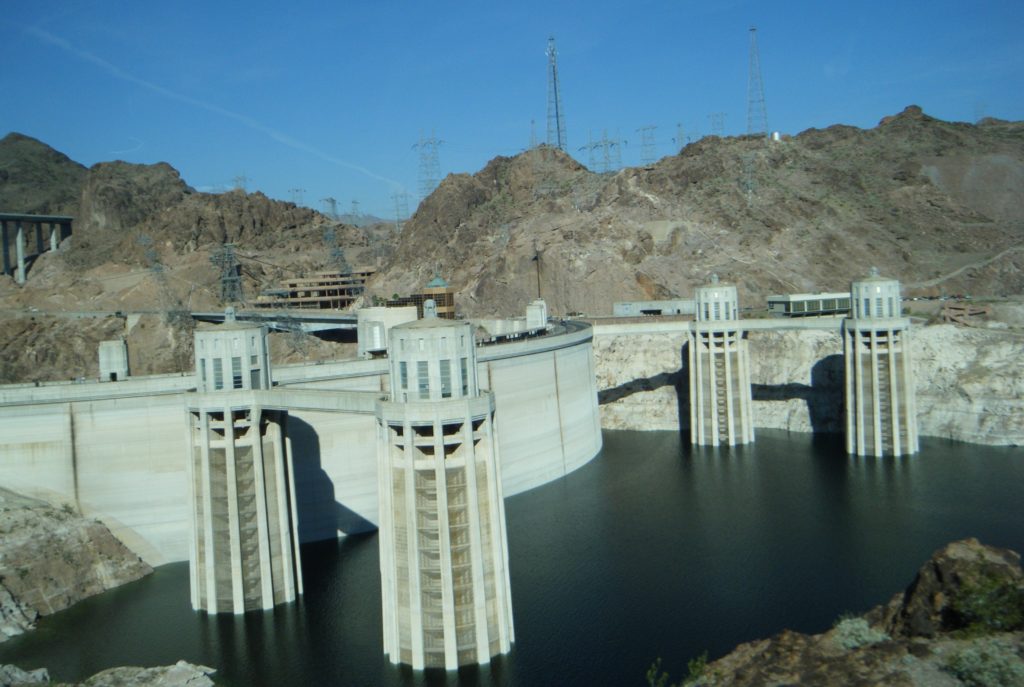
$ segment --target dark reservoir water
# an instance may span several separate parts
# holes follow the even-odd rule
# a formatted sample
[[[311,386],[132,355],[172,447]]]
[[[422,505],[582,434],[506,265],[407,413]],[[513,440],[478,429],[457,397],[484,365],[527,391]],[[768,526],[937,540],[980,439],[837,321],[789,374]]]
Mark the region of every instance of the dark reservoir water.
[[[387,663],[382,654],[377,538],[373,535],[304,547],[305,596],[299,604],[242,617],[207,617],[190,610],[186,564],[165,565],[148,578],[94,598],[40,622],[38,631],[0,645],[0,663],[48,667],[55,681],[79,679],[112,665],[166,665],[182,658],[218,668],[217,681],[232,685],[640,685],[651,661],[660,656],[674,678],[685,674],[687,660],[705,651],[715,658],[740,643],[788,628],[811,632],[826,630],[840,613],[864,611],[902,589],[931,552],[952,539],[974,536],[988,543],[1024,551],[1024,449],[995,449],[924,438],[920,455],[907,459],[854,459],[846,456],[840,438],[759,431],[755,445],[739,450],[693,450],[674,433],[606,432],[603,454],[569,477],[506,501],[516,639],[512,652],[485,667],[454,672],[417,672]]]

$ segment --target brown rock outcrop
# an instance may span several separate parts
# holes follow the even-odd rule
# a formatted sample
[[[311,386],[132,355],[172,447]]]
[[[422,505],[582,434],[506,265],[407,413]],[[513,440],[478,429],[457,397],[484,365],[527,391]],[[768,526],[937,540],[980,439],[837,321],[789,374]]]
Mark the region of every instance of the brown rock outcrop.
[[[771,638],[746,643],[705,667],[683,684],[711,687],[751,687],[767,685],[897,685],[933,687],[962,685],[955,657],[966,654],[983,657],[976,667],[978,684],[1024,685],[1024,578],[1018,553],[980,544],[975,538],[951,543],[934,554],[921,569],[913,583],[886,606],[878,607],[861,617],[843,618],[830,631],[812,636],[787,630]],[[1012,619],[1005,627],[993,627],[993,619]],[[987,671],[989,681],[982,681],[981,670]],[[971,632],[961,632],[970,624],[974,624]]]
[[[3,624],[0,628],[0,641],[27,629],[25,621],[32,622],[39,615],[50,614],[68,607],[80,600],[137,579],[152,572],[151,568],[113,536],[107,528],[99,522],[77,516],[70,505],[60,509],[0,488],[0,602]]]

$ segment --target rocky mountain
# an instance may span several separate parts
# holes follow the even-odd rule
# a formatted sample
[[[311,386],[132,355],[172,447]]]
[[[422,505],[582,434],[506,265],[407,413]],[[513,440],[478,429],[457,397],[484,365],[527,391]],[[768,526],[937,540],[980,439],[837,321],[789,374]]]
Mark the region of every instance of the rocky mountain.
[[[497,157],[475,174],[451,174],[419,207],[398,237],[390,223],[356,227],[331,220],[313,210],[239,191],[217,194],[196,193],[168,164],[141,165],[110,161],[85,169],[38,141],[13,133],[0,141],[0,208],[15,211],[65,211],[78,219],[66,250],[34,261],[24,287],[0,277],[0,309],[23,317],[35,307],[42,313],[34,322],[0,332],[0,349],[12,352],[0,382],[69,378],[90,373],[58,362],[92,358],[96,341],[87,341],[72,355],[55,350],[18,354],[22,337],[58,341],[72,321],[44,322],[45,313],[190,310],[219,308],[219,272],[210,259],[225,241],[236,244],[244,291],[250,297],[282,281],[332,267],[325,234],[332,230],[350,265],[384,263],[367,296],[388,297],[418,291],[438,272],[458,290],[457,308],[468,317],[519,314],[539,292],[553,313],[610,314],[614,301],[689,296],[712,272],[739,285],[742,305],[761,305],[768,294],[842,289],[873,266],[902,280],[910,294],[966,293],[981,297],[1023,293],[1024,284],[1024,123],[984,120],[976,125],[941,121],[910,107],[867,130],[838,125],[772,141],[757,137],[707,137],[650,166],[603,174],[592,172],[561,151],[542,146],[513,157]],[[166,342],[136,370],[175,372],[188,357],[189,331],[168,327],[146,338]],[[32,360],[53,360],[54,369],[40,369]],[[91,330],[104,333],[112,325],[97,323]]]
[[[975,125],[939,121],[912,106],[869,130],[839,125],[773,141],[758,137],[707,137],[650,166],[595,175],[558,150],[540,147],[511,158],[496,158],[475,175],[450,175],[420,207],[404,229],[392,260],[376,285],[380,295],[419,289],[438,269],[459,291],[460,309],[469,316],[517,312],[536,294],[539,269],[542,294],[555,314],[576,311],[609,315],[614,301],[686,296],[712,272],[740,285],[743,303],[759,303],[769,293],[841,290],[872,265],[921,291],[997,295],[1020,292],[1024,286],[1024,145],[1024,124],[987,120]]]
[[[981,544],[975,539],[953,542],[931,556],[904,592],[862,616],[841,617],[830,631],[812,636],[786,630],[774,637],[743,644],[727,655],[706,665],[700,658],[690,662],[690,678],[682,684],[709,687],[750,687],[766,685],[889,685],[935,687],[966,685],[1005,687],[1024,685],[1024,581],[1018,553]],[[648,676],[650,684],[664,687],[669,679],[655,667]]]
[[[86,168],[38,140],[18,133],[11,133],[0,140],[0,211],[18,213],[78,216],[80,190],[87,173]]]
[[[80,517],[69,504],[60,509],[0,488],[0,641],[33,628],[37,616],[50,614],[66,608],[80,600],[149,574],[152,569],[114,537],[106,527],[97,521]]]

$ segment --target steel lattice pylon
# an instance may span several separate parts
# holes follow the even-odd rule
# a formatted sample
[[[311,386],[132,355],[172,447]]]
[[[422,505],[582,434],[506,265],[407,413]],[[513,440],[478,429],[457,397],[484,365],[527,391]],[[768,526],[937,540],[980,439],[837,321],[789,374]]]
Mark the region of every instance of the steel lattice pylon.
[[[559,78],[557,67],[557,53],[554,37],[549,37],[546,54],[548,58],[548,92],[547,115],[548,122],[547,145],[566,150],[567,142],[564,115],[561,99]]]
[[[750,27],[749,67],[748,84],[748,116],[747,133],[768,135],[768,126],[764,90],[761,73],[755,27]]]

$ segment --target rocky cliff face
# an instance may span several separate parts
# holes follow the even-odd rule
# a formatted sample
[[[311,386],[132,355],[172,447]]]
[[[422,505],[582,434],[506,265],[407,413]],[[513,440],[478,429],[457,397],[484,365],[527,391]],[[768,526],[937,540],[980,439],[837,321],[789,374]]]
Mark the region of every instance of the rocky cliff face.
[[[690,684],[711,687],[739,687],[788,684],[829,685],[891,685],[933,687],[965,685],[1006,686],[1024,684],[1024,582],[1018,553],[983,545],[972,539],[952,543],[934,554],[904,593],[896,595],[888,605],[878,607],[863,616],[840,619],[830,631],[812,636],[786,630],[774,637],[741,645],[731,653],[707,665],[693,664]]]
[[[437,268],[459,292],[458,305],[466,315],[483,317],[520,311],[537,292],[538,269],[541,293],[554,313],[609,314],[614,301],[686,296],[713,271],[738,284],[749,303],[761,303],[768,294],[841,289],[872,265],[916,288],[991,295],[1020,292],[1024,286],[1024,214],[1017,199],[1024,190],[1024,130],[1020,123],[990,121],[979,125],[943,122],[912,106],[867,131],[847,126],[812,129],[772,144],[759,137],[707,137],[649,166],[596,175],[559,151],[541,147],[511,158],[497,158],[475,175],[451,175],[421,205],[401,235],[395,256],[375,285],[380,296],[422,288]]]
[[[0,488],[0,641],[32,628],[36,617],[64,609],[82,599],[134,580],[152,572],[151,568],[123,545],[101,523],[76,516],[70,505],[60,510],[37,500],[24,497]]]
[[[179,660],[175,665],[148,668],[140,667],[117,667],[102,671],[80,683],[71,684],[53,683],[55,687],[211,687],[215,683],[209,678],[216,670]],[[16,687],[32,685],[51,685],[48,673],[45,669],[23,670],[15,666],[0,665],[0,687]]]
[[[920,434],[991,445],[1024,445],[1024,371],[1021,367],[1021,336],[1014,332],[957,328],[949,324],[913,328],[913,353]],[[752,391],[756,427],[805,432],[842,432],[844,423],[842,342],[838,332],[805,331],[775,332],[756,331],[749,334]],[[602,426],[609,429],[674,430],[689,428],[688,386],[683,335],[595,336],[594,346]]]

